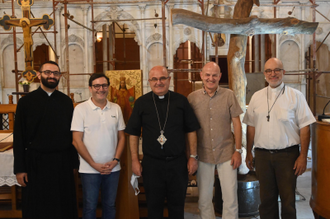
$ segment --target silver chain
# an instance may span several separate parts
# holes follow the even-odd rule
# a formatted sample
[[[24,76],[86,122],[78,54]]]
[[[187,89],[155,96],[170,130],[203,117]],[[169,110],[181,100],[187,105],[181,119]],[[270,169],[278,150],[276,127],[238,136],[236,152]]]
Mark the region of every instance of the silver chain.
[[[268,115],[266,116],[268,123],[270,119],[270,113],[274,105],[279,97],[282,91],[282,95],[284,93],[285,89],[285,84],[278,94],[275,100],[270,109],[269,108],[268,93],[268,86],[267,89],[267,101],[268,111]]]
[[[158,121],[160,130],[163,135],[165,128],[167,122],[169,110],[170,100],[170,91],[169,93],[168,100],[167,109],[166,116],[163,129],[161,129],[161,126],[160,119],[158,111],[155,100],[154,93],[152,94],[153,98],[153,100],[156,110]]]

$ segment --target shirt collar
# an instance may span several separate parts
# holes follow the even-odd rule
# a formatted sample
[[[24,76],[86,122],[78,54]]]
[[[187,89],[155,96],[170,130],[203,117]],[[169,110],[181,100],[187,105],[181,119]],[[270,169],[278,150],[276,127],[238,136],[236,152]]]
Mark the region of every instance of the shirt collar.
[[[89,103],[90,107],[94,110],[98,109],[99,108],[101,107],[96,106],[91,99],[91,97],[90,97],[87,102]],[[110,103],[106,98],[107,103],[103,110],[107,108],[108,109],[110,109]]]
[[[205,91],[205,87],[203,85],[202,92],[202,93],[208,95],[206,89]],[[220,88],[219,87],[221,86],[218,86],[217,89],[212,97],[216,95],[218,92]]]
[[[284,84],[282,81],[281,83],[278,87],[274,88],[271,88],[269,85],[269,87],[271,91],[276,93],[280,91],[280,89],[281,91],[284,86]]]
[[[48,92],[43,89],[42,88],[40,85],[38,89],[44,93],[48,95],[46,96],[51,96],[55,91],[55,90],[52,92]]]
[[[167,100],[170,92],[169,90],[166,94],[162,96],[162,98],[157,95],[151,91],[152,93],[152,95],[154,95],[156,101],[162,101]]]

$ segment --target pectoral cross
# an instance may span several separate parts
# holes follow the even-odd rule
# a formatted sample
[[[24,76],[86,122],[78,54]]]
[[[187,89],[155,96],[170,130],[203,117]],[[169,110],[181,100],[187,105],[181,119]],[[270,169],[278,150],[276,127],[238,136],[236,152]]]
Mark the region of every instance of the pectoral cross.
[[[24,39],[25,61],[25,70],[22,74],[28,81],[32,81],[36,76],[36,72],[33,68],[33,53],[31,50],[33,42],[31,31],[31,27],[36,26],[42,26],[44,30],[49,30],[54,23],[53,19],[50,18],[48,14],[44,14],[42,18],[30,18],[30,9],[31,5],[35,2],[32,0],[17,0],[17,4],[21,6],[23,18],[12,18],[8,15],[4,15],[0,20],[0,25],[7,31],[11,30],[12,26],[17,26],[22,28],[23,32]]]
[[[266,116],[267,117],[267,121],[268,123],[270,119],[270,115]]]

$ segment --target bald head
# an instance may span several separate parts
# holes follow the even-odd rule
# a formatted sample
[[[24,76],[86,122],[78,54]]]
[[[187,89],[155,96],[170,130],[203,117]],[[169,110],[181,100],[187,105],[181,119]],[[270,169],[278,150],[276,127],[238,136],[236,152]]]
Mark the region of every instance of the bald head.
[[[163,66],[154,66],[149,72],[149,80],[150,78],[150,74],[154,73],[155,72],[162,72],[168,75],[166,76],[170,76],[169,75],[166,68]]]
[[[156,66],[152,68],[149,73],[149,83],[152,90],[156,95],[161,96],[165,95],[168,91],[169,89],[170,81],[171,77],[169,77],[169,74],[164,66]]]
[[[210,62],[206,63],[202,69],[202,72],[212,71],[213,72],[218,72],[220,75],[220,69],[219,65],[218,65],[214,62]]]
[[[265,68],[263,69],[267,69],[266,66],[272,65],[276,65],[278,68],[283,69],[283,64],[281,60],[277,58],[273,57],[273,58],[268,59],[265,64]]]

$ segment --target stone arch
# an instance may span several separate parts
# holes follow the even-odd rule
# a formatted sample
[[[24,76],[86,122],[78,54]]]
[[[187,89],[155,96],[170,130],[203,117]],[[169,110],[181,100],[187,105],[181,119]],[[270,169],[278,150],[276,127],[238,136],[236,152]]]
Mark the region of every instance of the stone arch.
[[[1,56],[0,61],[0,69],[1,87],[4,88],[14,88],[16,83],[11,80],[15,80],[14,75],[14,74],[10,71],[14,69],[14,52],[12,46],[13,48],[13,35],[11,34],[3,40],[2,41],[0,45],[0,52]],[[24,48],[22,51],[22,48],[18,54],[17,52],[18,58],[18,69],[24,69]],[[16,38],[17,46],[18,49],[24,42],[21,38]],[[8,84],[8,80],[10,81]],[[8,51],[8,54],[4,54],[7,53]],[[7,61],[10,60],[9,62]]]
[[[292,70],[297,70],[301,68],[301,47],[300,45],[295,38],[296,37],[281,37],[279,45],[279,58],[282,60],[285,70],[289,71]],[[290,83],[294,83],[301,82],[301,76],[297,75],[286,75],[284,79],[284,81]]]
[[[74,57],[78,59],[73,59],[69,57],[69,61],[70,73],[76,73],[78,72],[72,71],[73,63],[73,62],[78,65],[80,69],[78,70],[80,74],[81,73],[84,72],[86,68],[86,63],[83,61],[85,60],[84,56],[86,55],[85,53],[84,40],[80,37],[74,34],[72,34],[68,37],[69,55],[70,53],[70,49],[72,49],[72,47],[76,47],[76,49],[78,49],[82,52],[76,53],[79,55],[77,56],[81,55],[81,57]],[[61,54],[65,54],[61,56],[61,64],[60,66],[62,71],[66,71],[65,64],[66,66],[66,55],[67,57],[66,50],[66,43],[64,38],[61,42]],[[70,78],[70,88],[79,86],[84,87],[85,85],[86,76],[82,75],[78,75],[80,76],[74,76],[75,78],[76,79],[72,80],[73,83],[71,84],[71,75]],[[66,86],[66,78],[62,76],[59,86],[60,86],[64,89]],[[77,81],[77,83],[73,82]]]
[[[1,53],[2,59],[0,59],[2,83],[3,87],[10,88],[15,88],[15,75],[11,72],[15,67],[14,60],[13,45],[12,43],[5,46],[7,47],[2,48]],[[24,70],[24,50],[19,50],[21,51],[17,53],[18,65],[18,69],[20,70]],[[12,62],[8,62],[8,60],[12,60]],[[3,64],[6,62],[6,65]]]
[[[121,8],[117,6],[110,6],[110,9],[104,11],[95,17],[95,21],[103,20],[116,19],[120,20],[123,19],[135,19],[131,14],[125,11]],[[139,46],[141,46],[141,30],[140,26],[137,21],[133,20],[131,21],[118,22],[118,24],[122,25],[125,23],[129,28],[129,29],[134,31],[136,36],[135,39]],[[95,27],[94,27],[97,31],[101,31],[104,24],[110,24],[107,22],[97,22]]]
[[[149,43],[148,42],[148,46],[146,46],[147,50],[147,54],[146,59],[147,57],[146,64],[146,68],[147,70],[144,74],[143,78],[148,78],[148,72],[150,71],[151,67],[158,65],[163,65],[163,42],[160,40],[154,40]],[[169,53],[167,52],[167,60],[169,60]],[[168,47],[167,45],[166,49],[168,52]]]
[[[197,34],[199,30],[195,30],[194,28],[188,27],[184,28],[184,30],[182,26],[182,28],[178,28],[181,33],[177,35],[180,36],[173,40],[174,41],[172,45],[172,50],[175,55],[175,51],[179,48],[180,44],[185,42],[188,40],[196,44],[196,45],[200,50],[201,52],[202,48],[202,41],[197,39],[196,34]]]
[[[36,47],[41,45],[44,44],[48,46],[49,46],[49,45],[45,37],[42,33],[38,33],[34,34],[34,37],[33,42],[34,42],[32,47],[32,51],[35,51]],[[47,37],[48,37],[49,41],[49,42],[54,43],[53,37],[52,36],[54,35],[49,35],[47,36],[47,33],[45,33],[46,37]],[[50,37],[51,36],[51,39],[49,39]]]
[[[3,53],[3,50],[9,45],[13,44],[13,35],[9,35],[8,37],[3,40],[2,41],[0,45],[0,52]],[[17,46],[21,46],[24,42],[22,39],[18,38],[16,39],[17,43]]]
[[[80,37],[74,34],[71,34],[68,38],[68,45],[70,48],[70,45],[76,45],[80,47],[84,54],[85,49],[84,46],[84,40]],[[66,47],[66,43],[64,38],[61,43],[61,54],[65,54]],[[61,56],[62,65],[61,68],[61,70],[64,65],[65,67],[65,55]]]
[[[148,48],[154,43],[158,43],[163,44],[162,36],[163,35],[159,33],[155,33],[151,35],[147,38],[146,43],[146,48]],[[167,46],[167,49],[169,44],[167,40],[166,42],[166,48]]]

